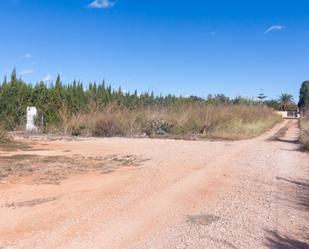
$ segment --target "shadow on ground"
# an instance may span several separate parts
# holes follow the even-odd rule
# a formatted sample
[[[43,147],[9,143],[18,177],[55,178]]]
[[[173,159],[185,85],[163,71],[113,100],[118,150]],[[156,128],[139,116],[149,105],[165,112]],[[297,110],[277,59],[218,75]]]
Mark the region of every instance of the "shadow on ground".
[[[280,191],[276,192],[275,196],[281,205],[285,205],[286,207],[296,209],[301,211],[304,215],[309,212],[309,179],[297,179],[289,178],[277,177],[278,184],[280,187]],[[266,230],[266,240],[265,244],[268,248],[275,249],[309,249],[309,243],[308,245],[309,238],[309,234],[307,228],[299,228],[300,234],[304,234],[304,236],[301,240],[293,238],[293,235],[289,234],[280,234],[279,232]],[[287,190],[293,187],[293,194],[289,193]]]
[[[267,231],[267,241],[266,243],[267,247],[274,249],[309,249],[309,244],[302,241],[296,240],[290,237],[285,235],[281,235],[277,232],[271,231]]]
[[[282,200],[291,207],[307,212],[309,211],[309,179],[299,179],[287,178],[277,177],[278,182],[284,183],[284,185],[282,185],[282,190],[283,190],[277,197]],[[285,195],[285,191],[284,193],[285,188],[291,187],[292,186],[294,190],[294,195],[290,196],[291,195]]]

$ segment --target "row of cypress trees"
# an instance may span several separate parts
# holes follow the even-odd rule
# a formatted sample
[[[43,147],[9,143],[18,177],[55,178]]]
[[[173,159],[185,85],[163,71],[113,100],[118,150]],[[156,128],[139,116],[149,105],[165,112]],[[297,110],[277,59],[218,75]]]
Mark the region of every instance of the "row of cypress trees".
[[[16,70],[14,69],[9,80],[5,77],[3,81],[0,85],[0,121],[4,123],[8,129],[13,129],[24,124],[27,106],[36,106],[40,113],[44,114],[45,123],[50,124],[55,124],[60,121],[59,110],[65,107],[71,114],[89,111],[90,103],[95,103],[97,108],[102,108],[111,103],[115,103],[126,108],[137,108],[142,106],[159,105],[164,105],[164,106],[195,102],[217,104],[260,104],[260,102],[240,97],[234,99],[230,99],[222,94],[214,95],[209,95],[207,99],[194,96],[186,97],[172,95],[162,96],[163,95],[156,96],[153,92],[138,94],[136,90],[134,93],[125,92],[120,88],[116,90],[109,85],[106,85],[104,81],[100,84],[94,83],[90,83],[86,88],[82,82],[73,81],[71,84],[63,84],[59,75],[54,84],[48,85],[41,81],[34,85],[28,83],[17,77]],[[277,101],[264,102],[272,107],[276,107]]]

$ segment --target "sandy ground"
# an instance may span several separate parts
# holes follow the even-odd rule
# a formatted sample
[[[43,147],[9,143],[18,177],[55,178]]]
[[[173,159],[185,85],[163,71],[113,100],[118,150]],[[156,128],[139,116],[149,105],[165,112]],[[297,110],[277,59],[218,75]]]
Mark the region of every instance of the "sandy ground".
[[[150,139],[88,139],[52,141],[48,139],[19,139],[25,143],[31,144],[33,150],[7,152],[0,150],[0,167],[14,165],[15,173],[11,172],[6,178],[0,179],[0,248],[155,248],[288,248],[309,248],[309,154],[298,150],[297,140],[299,131],[296,120],[289,120],[277,126],[266,134],[255,139],[235,142],[217,141],[185,141]],[[54,168],[58,178],[48,183],[37,181],[43,175],[49,175]],[[287,132],[273,141],[268,140],[284,126],[288,128]],[[24,163],[33,167],[24,174]],[[11,160],[12,155],[18,162]],[[85,164],[81,169],[80,162]]]

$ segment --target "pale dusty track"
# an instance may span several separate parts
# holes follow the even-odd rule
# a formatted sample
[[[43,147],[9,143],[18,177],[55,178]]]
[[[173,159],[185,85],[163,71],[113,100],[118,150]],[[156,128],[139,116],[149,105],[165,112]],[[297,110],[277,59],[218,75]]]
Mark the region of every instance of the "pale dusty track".
[[[87,157],[133,154],[148,159],[142,166],[135,168],[123,168],[107,174],[93,172],[75,176],[63,181],[60,185],[36,185],[22,182],[0,184],[0,248],[165,248],[308,248],[309,211],[309,155],[297,150],[298,146],[295,142],[298,135],[297,121],[291,120],[279,125],[265,135],[255,139],[235,142],[213,141],[186,141],[147,139],[89,139],[74,141],[37,141],[35,147],[49,150],[28,151],[23,153],[43,155],[63,155],[68,156],[81,155]],[[39,198],[55,198],[55,200],[30,207],[8,208],[4,204],[14,202],[22,202]],[[279,141],[266,141],[284,125],[289,128],[285,136]],[[213,220],[202,224],[191,221],[195,214],[204,217],[217,217]]]

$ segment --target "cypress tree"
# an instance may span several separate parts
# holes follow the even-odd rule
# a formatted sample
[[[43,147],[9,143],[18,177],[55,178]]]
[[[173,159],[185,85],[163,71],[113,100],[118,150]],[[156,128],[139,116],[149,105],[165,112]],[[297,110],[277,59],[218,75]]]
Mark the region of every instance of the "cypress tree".
[[[299,103],[298,105],[301,110],[303,113],[309,111],[309,81],[304,81],[302,84],[300,91]]]

